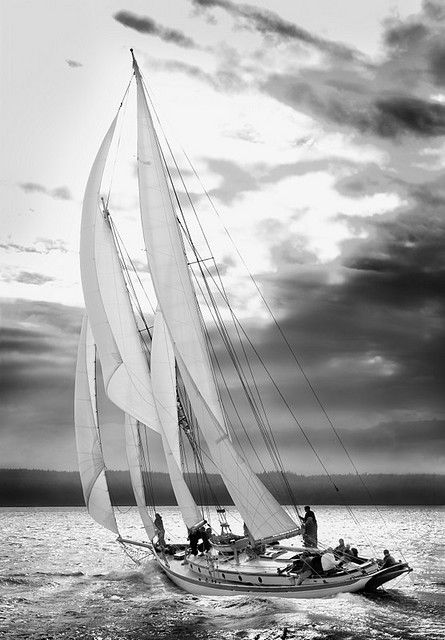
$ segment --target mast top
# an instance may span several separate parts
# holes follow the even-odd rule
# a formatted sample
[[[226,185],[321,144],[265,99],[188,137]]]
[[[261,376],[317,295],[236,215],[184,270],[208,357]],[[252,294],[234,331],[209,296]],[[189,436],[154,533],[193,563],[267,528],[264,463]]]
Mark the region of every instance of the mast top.
[[[135,73],[140,73],[139,69],[138,64],[135,57],[133,48],[130,48],[130,50],[132,58],[133,68]]]

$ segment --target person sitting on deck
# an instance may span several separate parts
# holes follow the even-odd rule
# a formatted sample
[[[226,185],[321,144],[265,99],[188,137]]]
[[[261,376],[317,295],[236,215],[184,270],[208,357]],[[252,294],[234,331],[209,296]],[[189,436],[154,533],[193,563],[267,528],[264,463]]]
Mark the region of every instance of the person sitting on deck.
[[[349,560],[352,554],[351,555],[351,550],[350,543],[346,543],[344,548],[342,556],[343,557],[339,559]]]
[[[339,543],[334,549],[334,555],[338,558],[339,558],[343,555],[345,548],[345,543],[343,538],[341,538],[339,539]]]
[[[378,561],[380,566],[380,569],[384,569],[395,565],[398,564],[397,562],[387,549],[386,548],[383,552],[384,556],[382,560]]]
[[[313,571],[312,563],[313,557],[312,559],[309,552],[305,551],[300,557],[300,558],[293,562],[289,571],[289,573],[297,573],[298,577],[296,584],[298,585],[302,583],[306,578],[312,575]]]
[[[329,573],[336,569],[341,564],[342,560],[336,560],[332,547],[330,547],[321,555],[321,566],[324,573]]]

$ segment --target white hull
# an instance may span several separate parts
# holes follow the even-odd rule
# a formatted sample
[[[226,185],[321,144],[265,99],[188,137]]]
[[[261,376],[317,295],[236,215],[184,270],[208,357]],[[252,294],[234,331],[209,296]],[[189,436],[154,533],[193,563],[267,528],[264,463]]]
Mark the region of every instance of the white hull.
[[[241,596],[246,595],[300,599],[332,597],[340,593],[353,593],[364,589],[372,574],[360,575],[356,572],[354,576],[311,579],[305,580],[303,584],[297,586],[295,577],[284,577],[276,576],[270,577],[269,581],[257,585],[246,581],[253,580],[254,576],[244,573],[240,574],[244,584],[222,580],[217,577],[218,571],[207,571],[208,575],[203,574],[199,577],[189,564],[182,565],[181,561],[168,560],[168,564],[158,556],[157,561],[164,572],[177,586],[187,592],[195,595],[218,596]]]

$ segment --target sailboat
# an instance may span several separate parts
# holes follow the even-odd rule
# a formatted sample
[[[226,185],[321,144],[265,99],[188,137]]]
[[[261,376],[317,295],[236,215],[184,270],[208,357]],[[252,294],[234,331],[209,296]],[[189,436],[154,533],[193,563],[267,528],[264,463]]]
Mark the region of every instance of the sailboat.
[[[81,277],[86,309],[79,341],[75,390],[75,428],[81,481],[87,510],[98,523],[112,532],[121,544],[148,547],[160,569],[181,589],[199,595],[255,595],[300,598],[322,597],[374,588],[411,570],[405,561],[382,568],[374,559],[360,558],[339,562],[329,571],[322,570],[322,551],[315,538],[306,537],[304,546],[299,539],[305,525],[294,500],[294,513],[282,506],[256,474],[233,434],[216,373],[215,357],[193,281],[185,245],[194,246],[186,225],[178,214],[179,201],[155,123],[156,119],[139,65],[132,50],[132,74],[137,90],[137,168],[141,219],[148,267],[157,303],[152,326],[141,325],[142,312],[134,298],[121,244],[113,220],[109,201],[103,194],[103,179],[122,104],[105,135],[90,172],[83,202],[80,245]],[[126,453],[135,500],[147,538],[141,542],[121,536],[110,497],[101,439],[95,373],[100,360],[106,398],[124,412]],[[154,517],[154,504],[147,505],[147,436],[154,433],[161,442],[172,487],[190,539],[166,545],[162,528]],[[213,476],[206,471],[207,461],[221,478],[243,522],[243,534],[231,532],[224,507],[217,505],[219,532],[209,521],[205,506],[197,502],[185,478],[183,440],[205,485]],[[225,344],[241,378],[251,407],[258,407],[258,396],[250,388],[228,334],[223,334]],[[289,488],[273,436],[266,428],[271,454]],[[204,259],[195,251],[196,261],[205,276]],[[224,322],[214,306],[215,316],[222,327]],[[200,537],[202,553],[198,553],[196,542]],[[214,496],[210,488],[206,499]]]

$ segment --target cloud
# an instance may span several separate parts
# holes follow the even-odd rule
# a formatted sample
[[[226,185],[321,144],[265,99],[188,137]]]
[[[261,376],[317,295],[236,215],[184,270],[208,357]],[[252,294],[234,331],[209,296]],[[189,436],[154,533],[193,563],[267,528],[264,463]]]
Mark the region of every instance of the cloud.
[[[257,181],[253,175],[235,163],[228,160],[218,159],[206,159],[209,170],[222,176],[223,180],[220,186],[209,191],[210,195],[217,198],[225,204],[231,204],[236,198],[240,196],[242,192],[259,189]]]
[[[0,465],[8,465],[46,468],[75,469],[76,465],[72,409],[75,361],[82,310],[64,305],[16,299],[2,300],[2,338],[0,342],[1,413],[0,426]]]
[[[284,41],[294,41],[310,45],[321,51],[346,59],[353,59],[359,55],[355,50],[342,44],[327,40],[314,35],[291,22],[285,20],[274,12],[245,4],[231,2],[227,0],[191,0],[196,9],[205,10],[216,8],[220,8],[242,23],[245,27],[267,36],[274,36]]]
[[[0,249],[3,249],[7,251],[13,251],[19,253],[28,253],[47,254],[53,252],[57,252],[68,253],[67,243],[61,239],[37,238],[32,246],[26,245],[20,245],[16,243],[4,243],[0,244]]]
[[[445,105],[406,95],[396,95],[386,98],[380,98],[372,94],[368,96],[359,95],[337,89],[325,83],[317,82],[315,77],[305,80],[301,77],[276,73],[270,75],[259,87],[262,91],[286,105],[326,122],[342,126],[348,129],[352,128],[363,134],[371,134],[384,138],[395,138],[404,134],[409,134],[428,137],[441,136],[445,134]]]
[[[19,184],[19,186],[27,193],[41,193],[49,196],[56,199],[67,200],[73,199],[69,190],[66,186],[61,186],[51,190],[40,184],[29,182]]]
[[[72,59],[66,59],[66,62],[68,66],[72,68],[76,68],[83,67],[83,63],[80,62]]]
[[[55,278],[39,273],[26,271],[22,271],[15,273],[3,274],[1,278],[4,282],[15,282],[25,284],[37,285],[39,286],[55,280]]]
[[[225,91],[230,92],[239,90],[244,88],[242,79],[234,69],[234,66],[225,62],[213,73],[209,73],[197,66],[186,63],[182,61],[172,60],[168,61],[156,60],[156,67],[164,69],[168,71],[183,73],[194,79],[205,83],[218,91]]]
[[[41,251],[36,248],[37,247],[20,245],[15,243],[1,243],[0,248],[8,251],[12,251],[20,253],[41,253]]]
[[[158,24],[152,19],[148,17],[142,17],[127,11],[119,11],[113,16],[115,20],[126,27],[136,30],[138,32],[156,36],[167,42],[171,42],[179,46],[186,48],[197,48],[196,43],[190,38],[177,30],[164,27]]]

